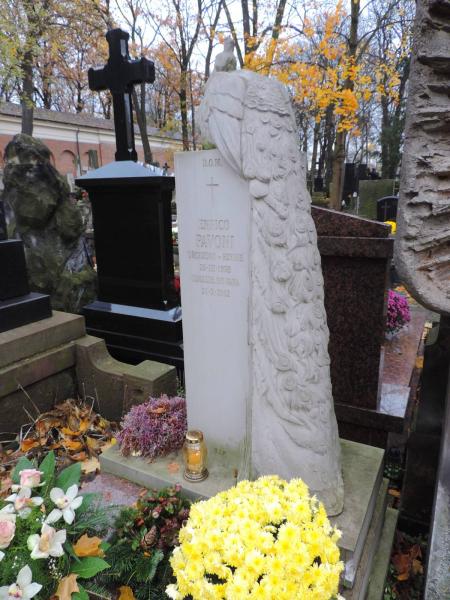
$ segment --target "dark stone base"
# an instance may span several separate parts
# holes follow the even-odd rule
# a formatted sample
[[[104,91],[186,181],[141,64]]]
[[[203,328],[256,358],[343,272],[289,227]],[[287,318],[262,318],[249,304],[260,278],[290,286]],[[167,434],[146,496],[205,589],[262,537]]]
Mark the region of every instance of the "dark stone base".
[[[151,360],[175,366],[179,371],[183,371],[183,348],[181,308],[177,307],[166,311],[108,303],[97,300],[84,307],[83,311],[86,321],[86,329],[89,334],[104,339],[111,355],[118,360],[134,364],[147,360]]]
[[[377,411],[335,403],[335,411],[338,423],[339,433],[341,438],[382,448],[387,449],[389,445],[389,436],[391,433],[402,434],[405,427],[405,418],[398,417],[390,415]]]
[[[32,292],[28,294],[8,300],[0,301],[0,332],[7,331],[40,320],[51,317],[52,313],[50,302],[50,296]]]
[[[0,301],[26,295],[29,291],[25,258],[23,243],[21,240],[5,240],[0,242],[0,271],[1,275],[0,284]]]

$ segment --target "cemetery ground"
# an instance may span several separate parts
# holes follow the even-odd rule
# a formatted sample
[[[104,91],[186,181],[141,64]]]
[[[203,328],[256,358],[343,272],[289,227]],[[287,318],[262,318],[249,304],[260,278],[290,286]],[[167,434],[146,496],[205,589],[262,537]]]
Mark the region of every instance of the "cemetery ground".
[[[160,495],[102,470],[98,459],[102,452],[116,444],[120,424],[104,418],[95,396],[67,400],[42,414],[30,395],[21,387],[28,424],[7,440],[4,435],[0,457],[0,499],[9,498],[20,468],[38,466],[49,454],[55,456],[57,473],[68,467],[80,470],[80,494],[98,494],[100,505],[108,510],[107,528],[100,523],[100,528],[87,529],[87,536],[79,530],[73,542],[73,552],[79,560],[91,559],[111,562],[114,573],[109,576],[107,569],[90,580],[79,577],[66,580],[56,593],[60,600],[84,598],[87,592],[91,598],[168,598],[163,588],[173,581],[168,560],[180,528],[189,510],[189,502],[183,499],[182,463],[176,458],[168,462],[167,469],[179,479],[181,492],[169,491],[160,503]],[[396,531],[382,600],[419,600],[423,591],[424,570],[432,495],[423,492],[423,481],[405,481],[407,470],[405,450],[405,436],[399,436],[388,454],[383,474],[389,478],[389,505],[400,509],[401,517]],[[424,345],[431,330],[434,315],[417,304],[400,285],[396,290],[408,298],[411,311],[411,322],[395,334],[386,339],[382,383],[389,386],[391,407],[395,412],[395,403],[403,401],[405,388],[411,391],[408,409],[411,413],[410,428],[414,430],[420,403]],[[130,568],[117,569],[117,556],[122,559],[120,544],[116,556],[105,541],[120,540],[126,552],[141,553],[143,560],[141,580]],[[168,501],[170,512],[162,510],[161,515],[148,521],[149,509],[165,507]],[[148,586],[148,579],[154,569],[156,573],[153,586]],[[174,510],[184,517],[173,522]],[[160,563],[153,569],[152,554]],[[415,493],[416,498],[411,509],[411,496]],[[77,582],[81,591],[75,593]],[[403,508],[405,492],[407,497]]]

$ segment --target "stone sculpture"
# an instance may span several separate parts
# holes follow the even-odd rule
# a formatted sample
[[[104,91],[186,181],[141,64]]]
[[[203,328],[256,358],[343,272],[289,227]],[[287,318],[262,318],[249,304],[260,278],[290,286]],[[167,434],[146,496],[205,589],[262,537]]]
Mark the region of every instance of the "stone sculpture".
[[[450,314],[450,203],[448,197],[450,181],[450,161],[448,125],[450,115],[449,78],[450,58],[449,3],[433,0],[426,0],[417,3],[415,42],[411,62],[407,111],[398,214],[398,223],[395,246],[395,263],[401,277],[411,292],[422,304],[440,313]]]
[[[323,281],[315,228],[311,215],[302,158],[298,146],[294,114],[286,88],[277,81],[246,70],[230,72],[220,70],[222,60],[208,81],[199,113],[201,131],[204,138],[215,144],[230,167],[248,182],[252,206],[251,255],[250,339],[253,380],[251,384],[251,462],[254,476],[276,473],[284,478],[301,477],[324,503],[329,514],[338,514],[343,509],[343,485],[340,462],[340,449],[331,388],[328,349],[328,330],[324,305]]]
[[[24,244],[30,285],[30,290],[50,295],[53,309],[77,312],[95,296],[96,274],[90,265],[84,241],[84,226],[80,210],[70,202],[68,185],[52,165],[48,148],[41,142],[24,134],[19,134],[6,146],[5,153],[4,188],[2,198],[5,203],[8,229],[11,238],[21,238]]]

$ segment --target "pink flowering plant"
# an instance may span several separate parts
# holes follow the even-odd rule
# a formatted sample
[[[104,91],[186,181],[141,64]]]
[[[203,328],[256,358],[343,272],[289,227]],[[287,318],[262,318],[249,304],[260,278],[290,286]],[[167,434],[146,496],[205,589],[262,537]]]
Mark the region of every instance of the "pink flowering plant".
[[[389,290],[388,295],[387,317],[386,330],[388,334],[395,334],[410,321],[411,317],[407,298],[401,294],[392,290]]]
[[[145,403],[133,406],[124,418],[117,438],[122,454],[126,455],[141,455],[151,459],[165,455],[182,447],[187,429],[186,401],[181,397],[170,397],[163,395],[159,398],[151,398]]]
[[[98,573],[108,568],[109,564],[101,557],[109,545],[104,545],[95,556],[78,556],[76,545],[81,536],[106,531],[110,517],[105,510],[97,507],[94,494],[79,495],[81,464],[76,463],[57,473],[55,455],[50,451],[38,467],[24,457],[20,459],[13,473],[12,494],[0,503],[0,599],[10,600],[14,598],[46,600],[54,595],[61,580],[72,573],[77,575],[78,592],[72,595],[72,600],[88,600],[88,594],[83,584]]]

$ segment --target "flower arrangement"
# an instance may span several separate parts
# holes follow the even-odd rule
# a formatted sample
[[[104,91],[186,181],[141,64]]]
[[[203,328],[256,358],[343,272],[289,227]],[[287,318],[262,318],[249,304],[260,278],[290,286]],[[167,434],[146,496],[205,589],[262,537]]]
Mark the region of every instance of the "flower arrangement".
[[[89,534],[106,529],[109,520],[106,512],[94,507],[94,494],[79,495],[79,483],[82,465],[76,463],[56,474],[55,454],[51,451],[37,467],[24,457],[20,459],[13,473],[12,494],[0,503],[0,599],[10,600],[14,598],[46,600],[55,594],[61,599],[69,597],[60,591],[69,580],[78,600],[88,600],[87,591],[75,580],[91,578],[110,565],[102,558],[108,545],[97,537],[89,537]]]
[[[265,476],[254,482],[244,481],[206,501],[198,502],[192,506],[188,522],[180,531],[180,545],[174,549],[171,563],[177,582],[166,587],[166,594],[174,600],[190,597],[195,600],[215,599],[219,600],[262,599],[291,600],[296,597],[305,600],[330,600],[338,597],[339,576],[343,568],[337,545],[340,533],[330,525],[324,507],[315,497],[310,497],[307,486],[298,478],[287,482],[276,476]]]
[[[127,582],[137,598],[148,599],[151,593],[161,592],[159,597],[165,597],[164,590],[167,584],[166,577],[170,572],[168,561],[173,548],[178,544],[179,530],[189,517],[190,501],[181,497],[180,493],[181,487],[177,486],[156,492],[146,491],[132,507],[124,508],[118,516],[115,523],[115,532],[111,541],[111,545],[106,554],[106,558],[112,567],[104,573],[105,585],[113,581],[119,583]]]
[[[410,321],[411,317],[407,298],[401,294],[392,290],[389,290],[388,295],[387,317],[386,328],[387,333],[392,334],[396,333]]]
[[[122,428],[117,437],[122,454],[126,456],[131,454],[144,456],[153,459],[159,456],[165,455],[182,447],[187,429],[186,403],[184,398],[163,395],[159,398],[151,398],[145,403],[133,406],[123,419]]]

